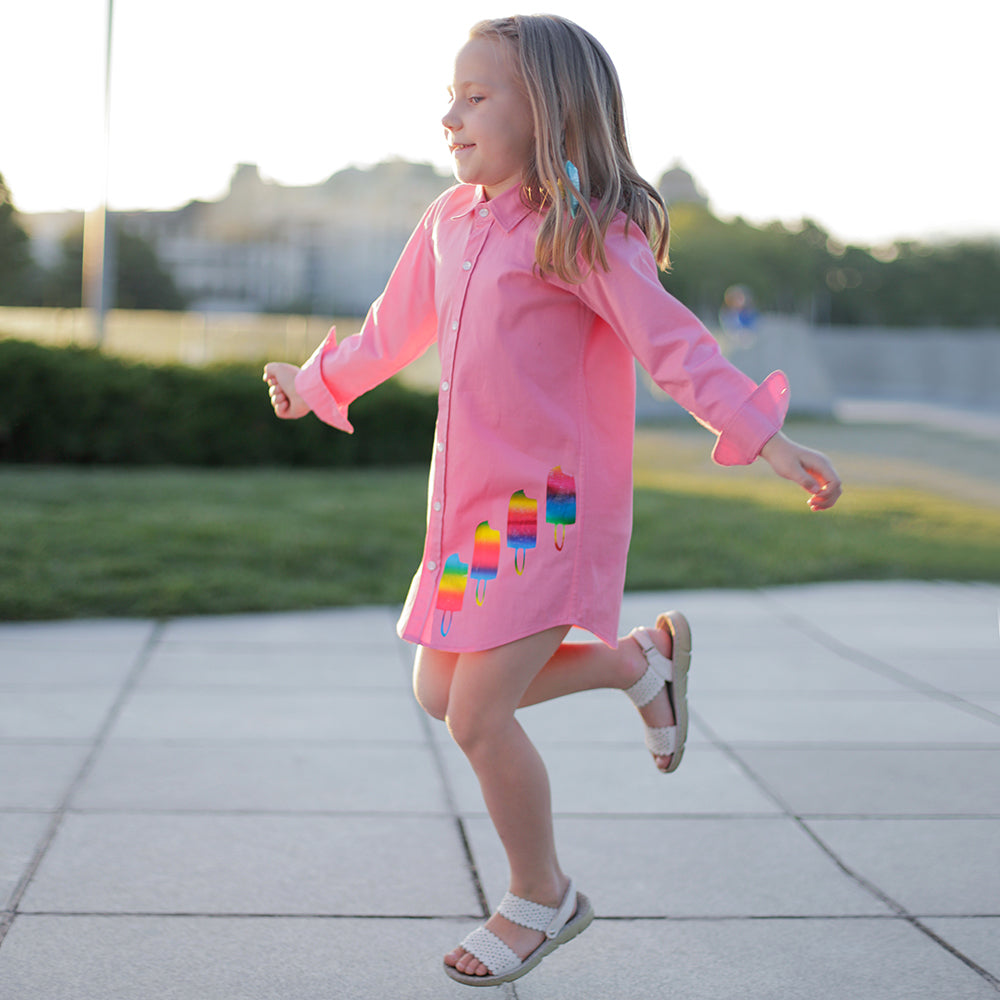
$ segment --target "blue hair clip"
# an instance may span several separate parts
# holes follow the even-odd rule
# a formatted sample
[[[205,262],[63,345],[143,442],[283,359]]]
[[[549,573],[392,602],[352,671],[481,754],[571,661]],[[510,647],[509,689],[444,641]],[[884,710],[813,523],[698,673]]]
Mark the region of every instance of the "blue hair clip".
[[[565,166],[572,188],[569,194],[569,199],[571,216],[574,218],[579,207],[579,203],[574,191],[580,191],[580,178],[578,169],[570,160],[566,160]]]

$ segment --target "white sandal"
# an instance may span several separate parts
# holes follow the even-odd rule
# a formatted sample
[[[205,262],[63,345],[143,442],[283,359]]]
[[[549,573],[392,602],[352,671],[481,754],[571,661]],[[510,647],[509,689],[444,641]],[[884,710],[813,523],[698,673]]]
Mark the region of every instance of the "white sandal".
[[[546,939],[523,960],[500,938],[484,926],[472,931],[459,945],[492,971],[488,976],[468,975],[445,963],[445,971],[449,977],[463,984],[473,986],[491,986],[516,980],[530,971],[555,949],[580,934],[593,920],[594,912],[586,895],[577,892],[572,879],[561,904],[557,909],[523,899],[510,893],[506,893],[498,908],[499,914],[518,925],[545,933]]]
[[[667,659],[657,650],[647,629],[642,627],[634,628],[630,634],[638,643],[647,663],[647,670],[635,684],[624,691],[638,709],[648,704],[666,687],[676,724],[665,727],[645,726],[645,744],[653,756],[671,756],[670,765],[660,773],[670,773],[676,770],[682,760],[688,729],[687,680],[691,656],[691,631],[686,618],[679,612],[671,611],[661,614],[657,619],[655,629],[668,631],[673,638],[672,659]]]

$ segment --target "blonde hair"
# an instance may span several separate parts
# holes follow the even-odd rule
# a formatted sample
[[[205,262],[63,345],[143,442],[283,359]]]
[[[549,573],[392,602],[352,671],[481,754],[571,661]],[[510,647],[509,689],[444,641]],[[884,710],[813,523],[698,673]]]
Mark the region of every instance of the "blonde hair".
[[[569,20],[555,15],[522,15],[480,22],[471,29],[470,37],[502,41],[514,47],[516,67],[532,109],[535,139],[534,154],[523,175],[522,199],[545,215],[536,240],[536,261],[543,272],[552,271],[564,280],[576,283],[584,279],[581,258],[589,271],[598,261],[606,271],[609,267],[603,241],[613,218],[620,211],[644,233],[661,268],[668,267],[669,226],[665,204],[656,190],[639,175],[632,161],[626,137],[622,94],[617,72],[605,49],[592,35]],[[568,159],[579,171],[578,210],[571,210],[571,193],[576,189],[565,166]]]

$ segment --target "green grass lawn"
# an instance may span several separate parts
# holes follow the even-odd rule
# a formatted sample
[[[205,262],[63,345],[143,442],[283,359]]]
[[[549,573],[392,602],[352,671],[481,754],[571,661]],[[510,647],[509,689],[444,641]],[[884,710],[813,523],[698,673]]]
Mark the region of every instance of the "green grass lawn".
[[[19,620],[93,616],[163,616],[294,609],[402,601],[421,554],[426,488],[425,469],[335,471],[45,468],[0,467],[0,620]],[[627,584],[628,589],[744,587],[835,579],[922,579],[997,580],[1000,576],[1000,509],[873,478],[850,488],[833,512],[811,513],[799,488],[775,479],[763,468],[723,470],[708,465],[705,436],[660,434],[640,439],[636,468],[635,523]]]
[[[305,608],[343,604],[401,602],[421,552],[426,486],[422,470],[354,471],[43,469],[6,467],[0,475],[0,619],[30,619],[89,616],[155,616]]]

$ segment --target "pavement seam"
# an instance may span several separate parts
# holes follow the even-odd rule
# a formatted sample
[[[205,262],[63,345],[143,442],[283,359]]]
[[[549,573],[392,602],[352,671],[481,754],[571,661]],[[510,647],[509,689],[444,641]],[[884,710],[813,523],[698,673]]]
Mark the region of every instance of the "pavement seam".
[[[24,873],[15,888],[10,900],[9,908],[0,921],[0,948],[17,917],[21,902],[51,846],[65,817],[70,810],[69,805],[80,786],[90,772],[125,704],[135,687],[140,675],[147,665],[167,623],[163,620],[154,622],[148,635],[95,737],[86,756],[70,782],[59,804],[53,812],[51,820]]]
[[[918,694],[946,703],[960,710],[994,724],[1000,724],[1000,715],[965,699],[960,695],[939,688],[881,660],[840,640],[808,619],[784,607],[778,598],[771,594],[765,594],[766,598],[774,603],[781,609],[777,616],[784,623],[808,636],[838,656],[856,665],[894,681]]]
[[[434,735],[430,719],[423,709],[417,706],[419,724],[422,730],[442,786],[447,809],[453,820],[462,846],[467,868],[480,909],[480,919],[488,919],[491,911],[481,876],[475,858],[464,820],[458,808],[457,800],[452,787],[443,753]],[[515,984],[508,983],[496,988],[501,990],[504,997],[514,1000],[519,1000]],[[400,642],[401,658],[407,672],[413,668],[406,654],[408,647]],[[451,919],[440,914],[428,919]]]
[[[178,911],[132,910],[22,910],[17,911],[19,917],[127,919],[139,918],[150,919],[265,920],[380,921],[469,921],[470,914],[346,913],[301,912]],[[741,922],[745,921],[842,922],[882,921],[887,922],[921,920],[969,920],[1000,919],[1000,913],[959,914],[945,912],[916,914],[894,913],[733,913],[615,914],[595,916],[595,921],[602,923],[644,922],[649,923]]]
[[[727,743],[693,710],[691,715],[708,736],[711,742],[731,760],[762,793],[767,797],[825,854],[830,858],[845,875],[861,888],[890,908],[895,914],[960,961],[1000,993],[1000,979],[974,961],[926,926],[919,918],[869,880],[851,868],[837,854],[783,798]],[[810,636],[851,662],[901,680],[927,696],[950,703],[959,700],[882,662],[840,642],[817,626],[782,607],[777,599],[766,593],[761,593],[764,599],[780,606],[778,616],[787,624]]]
[[[760,790],[780,807],[788,818],[851,880],[861,888],[893,910],[895,919],[901,919],[919,931],[976,973],[1000,993],[1000,979],[995,976],[941,937],[922,922],[921,918],[911,913],[901,904],[882,890],[876,885],[846,864],[828,844],[819,837],[802,816],[795,814],[784,800],[747,764],[699,718],[699,724],[716,739],[716,745]]]
[[[434,735],[428,714],[417,705],[418,720],[441,783],[447,811],[454,823],[462,846],[467,868],[481,911],[480,917],[488,919],[490,912],[488,901],[471,845],[465,823],[459,810],[456,798],[451,784],[443,755]],[[404,667],[409,671],[411,667],[406,656],[406,647],[401,645],[401,657]]]

